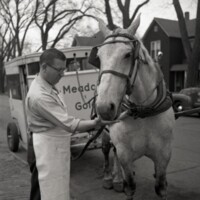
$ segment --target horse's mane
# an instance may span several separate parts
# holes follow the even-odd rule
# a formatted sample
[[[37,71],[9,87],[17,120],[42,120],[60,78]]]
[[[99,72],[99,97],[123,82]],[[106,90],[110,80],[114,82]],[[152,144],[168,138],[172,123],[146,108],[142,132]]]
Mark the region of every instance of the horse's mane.
[[[141,40],[139,39],[137,40],[140,42],[140,46],[139,55],[151,68],[152,69],[154,69],[157,75],[158,79],[160,78],[158,77],[163,77],[163,74],[158,63],[154,62],[154,61],[150,55],[148,51]]]
[[[143,61],[144,60],[148,65],[153,66],[154,66],[154,62],[148,51],[141,40],[137,38],[140,44],[140,48],[139,53],[140,59],[141,57]]]

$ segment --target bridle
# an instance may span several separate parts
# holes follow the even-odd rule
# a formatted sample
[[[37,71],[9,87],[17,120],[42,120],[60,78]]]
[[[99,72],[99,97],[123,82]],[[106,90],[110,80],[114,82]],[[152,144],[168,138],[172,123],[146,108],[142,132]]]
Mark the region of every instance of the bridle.
[[[155,62],[155,67],[157,68],[157,72],[159,73],[157,81],[155,86],[151,92],[143,102],[147,101],[152,95],[157,90],[157,95],[155,99],[151,104],[146,106],[142,104],[136,104],[128,99],[132,93],[135,83],[138,71],[141,64],[149,64],[139,56],[140,42],[133,36],[129,34],[125,33],[113,33],[105,38],[105,42],[104,43],[94,47],[91,52],[89,60],[89,63],[100,69],[100,61],[97,55],[98,49],[100,47],[108,44],[119,43],[132,43],[133,47],[132,53],[133,52],[131,64],[130,69],[128,74],[121,73],[115,70],[101,70],[100,73],[98,82],[97,86],[100,84],[102,76],[105,74],[111,74],[121,78],[126,79],[127,84],[119,106],[123,109],[128,110],[129,115],[136,118],[140,117],[141,118],[155,115],[164,111],[169,108],[172,104],[171,98],[166,88],[165,83],[162,72]],[[116,39],[118,37],[126,38],[129,40],[124,40]],[[114,39],[106,42],[106,41],[109,38],[113,38]]]
[[[121,78],[126,79],[127,85],[126,94],[129,95],[131,94],[136,78],[138,70],[139,64],[139,62],[136,63],[138,64],[135,64],[136,60],[139,60],[139,52],[140,44],[138,40],[136,38],[129,34],[125,33],[115,33],[110,35],[105,38],[105,42],[108,38],[113,38],[113,40],[109,41],[97,46],[98,47],[104,46],[105,45],[115,43],[132,43],[134,50],[133,48],[134,53],[132,61],[128,75],[114,70],[104,70],[100,71],[99,80],[98,79],[98,84],[100,84],[101,78],[103,74],[108,74],[108,73]],[[114,39],[117,37],[121,37],[129,39],[130,40],[119,40]]]

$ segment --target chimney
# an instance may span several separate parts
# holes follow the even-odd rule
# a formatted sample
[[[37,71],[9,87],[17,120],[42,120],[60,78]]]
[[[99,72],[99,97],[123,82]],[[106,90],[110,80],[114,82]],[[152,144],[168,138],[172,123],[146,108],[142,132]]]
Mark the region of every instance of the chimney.
[[[188,20],[190,20],[190,14],[187,10],[187,12],[185,12],[185,18],[186,22]]]

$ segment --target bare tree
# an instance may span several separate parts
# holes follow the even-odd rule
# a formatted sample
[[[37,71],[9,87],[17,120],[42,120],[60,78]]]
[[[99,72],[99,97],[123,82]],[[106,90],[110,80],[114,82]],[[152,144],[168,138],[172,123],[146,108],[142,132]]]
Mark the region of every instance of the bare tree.
[[[131,0],[126,0],[124,1],[120,0],[116,0],[118,7],[121,12],[122,16],[122,20],[123,28],[125,28],[129,27],[129,26],[134,19],[138,12],[140,8],[149,2],[151,0],[146,0],[142,3],[138,5],[132,15],[130,13],[130,6]],[[116,26],[113,21],[112,10],[110,4],[110,0],[104,0],[105,4],[105,11],[108,23],[108,27],[112,30],[116,28]]]
[[[183,13],[179,0],[173,0],[173,4],[176,11],[179,22],[179,25],[181,36],[184,49],[188,63],[187,78],[186,83],[186,87],[190,87],[195,86],[198,84],[198,69],[200,61],[200,16],[200,1],[198,0],[197,6],[196,23],[194,44],[192,47],[191,44],[189,40],[188,33],[186,25],[186,22]]]
[[[84,17],[94,17],[91,15],[87,14],[88,11],[94,7],[89,6],[85,7],[84,4],[85,1],[83,1],[82,5],[77,9],[74,8],[78,6],[71,2],[70,1],[71,5],[67,5],[72,8],[69,9],[65,9],[65,4],[61,5],[58,4],[62,2],[58,0],[51,0],[46,4],[45,5],[44,0],[36,0],[36,7],[38,7],[38,12],[34,14],[36,14],[35,18],[35,22],[40,31],[41,39],[42,46],[41,47],[44,51],[48,46],[51,48],[55,47],[58,42],[67,34],[76,23],[76,22]],[[55,29],[56,25],[58,30],[54,35],[56,36],[54,38],[50,40],[49,37],[50,31]],[[59,23],[60,25],[58,29],[58,27]]]
[[[34,1],[28,0],[1,0],[0,3],[1,10],[0,11],[0,16],[4,24],[5,23],[8,27],[8,31],[6,35],[5,34],[5,39],[12,38],[12,45],[13,45],[12,49],[12,53],[11,57],[21,56],[22,54],[26,36],[27,32],[31,25],[34,20],[34,12],[36,11],[32,3]]]
[[[0,79],[0,91],[4,93],[4,76],[5,78],[4,62],[17,56],[21,56],[22,54],[28,29],[29,29],[34,19],[34,14],[35,10],[33,6],[32,5],[32,1],[30,0],[1,0],[0,3],[0,19],[1,23],[0,28]]]
[[[11,23],[9,22],[7,23],[2,23],[0,27],[0,41],[1,39],[0,46],[0,55],[2,63],[4,61],[8,61],[12,56],[14,39],[11,32],[9,24]]]
[[[14,44],[14,37],[13,39],[10,29],[10,25],[9,27],[10,22],[8,20],[8,23],[1,23],[0,28],[0,92],[4,93],[4,84],[5,76],[4,61],[8,61],[11,56],[12,58],[13,46],[14,48],[13,42]]]

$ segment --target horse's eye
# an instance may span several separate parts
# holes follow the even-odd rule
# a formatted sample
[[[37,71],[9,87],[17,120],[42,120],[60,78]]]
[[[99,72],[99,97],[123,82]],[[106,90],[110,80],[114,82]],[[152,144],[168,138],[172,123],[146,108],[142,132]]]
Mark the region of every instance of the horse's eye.
[[[130,58],[131,57],[131,53],[130,52],[126,54],[125,57],[126,58]]]

